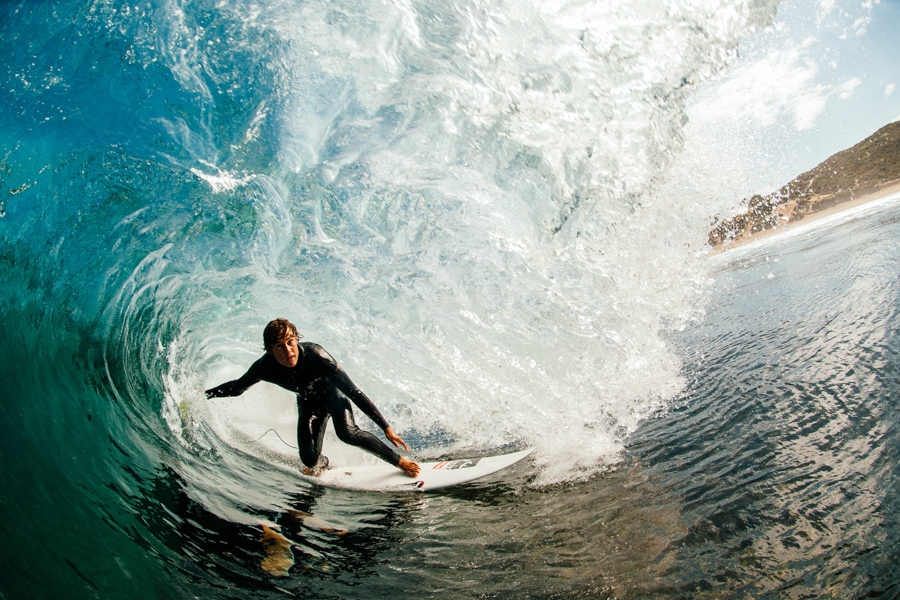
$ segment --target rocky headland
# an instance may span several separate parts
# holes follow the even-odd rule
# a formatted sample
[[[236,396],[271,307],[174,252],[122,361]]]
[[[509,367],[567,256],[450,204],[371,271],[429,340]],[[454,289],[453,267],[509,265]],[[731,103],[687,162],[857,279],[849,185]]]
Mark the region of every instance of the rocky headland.
[[[744,201],[747,211],[727,219],[716,219],[709,234],[709,244],[714,247],[725,247],[745,240],[757,233],[800,221],[813,214],[830,209],[841,204],[875,194],[900,183],[900,121],[885,126],[863,141],[848,149],[835,154],[814,168],[800,175],[781,188],[765,196],[755,195]]]

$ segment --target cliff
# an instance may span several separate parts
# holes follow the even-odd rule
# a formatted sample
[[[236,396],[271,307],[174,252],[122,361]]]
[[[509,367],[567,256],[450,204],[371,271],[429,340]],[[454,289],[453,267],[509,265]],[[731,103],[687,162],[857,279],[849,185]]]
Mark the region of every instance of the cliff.
[[[881,128],[870,137],[850,148],[833,155],[811,170],[800,175],[780,189],[765,196],[755,195],[745,201],[747,208],[746,212],[724,220],[716,219],[709,234],[709,245],[714,246],[730,243],[782,224],[799,221],[808,215],[875,192],[885,187],[900,182],[900,120]]]

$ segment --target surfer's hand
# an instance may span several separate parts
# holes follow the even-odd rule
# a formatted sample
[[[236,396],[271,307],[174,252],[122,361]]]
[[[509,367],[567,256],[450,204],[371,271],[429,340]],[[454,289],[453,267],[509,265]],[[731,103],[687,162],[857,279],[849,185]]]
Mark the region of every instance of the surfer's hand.
[[[409,448],[403,439],[398,435],[394,433],[391,427],[389,427],[384,430],[385,437],[396,447],[409,451]]]

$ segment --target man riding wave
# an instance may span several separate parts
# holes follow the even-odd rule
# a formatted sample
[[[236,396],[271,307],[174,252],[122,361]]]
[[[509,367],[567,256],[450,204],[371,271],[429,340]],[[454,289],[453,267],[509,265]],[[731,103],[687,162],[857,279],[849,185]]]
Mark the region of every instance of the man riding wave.
[[[331,355],[320,346],[310,342],[299,342],[300,337],[294,324],[284,319],[275,319],[267,324],[263,334],[265,354],[251,365],[243,376],[205,391],[207,398],[238,396],[260,380],[273,383],[296,394],[298,413],[297,433],[300,457],[305,467],[304,474],[317,476],[329,467],[328,457],[321,455],[324,435],[329,418],[333,419],[335,432],[341,441],[360,448],[399,468],[409,477],[416,477],[420,469],[418,464],[402,456],[372,434],[358,427],[354,419],[351,401],[382,429],[386,438],[396,447],[409,450],[403,439],[395,433],[369,397],[356,386]]]

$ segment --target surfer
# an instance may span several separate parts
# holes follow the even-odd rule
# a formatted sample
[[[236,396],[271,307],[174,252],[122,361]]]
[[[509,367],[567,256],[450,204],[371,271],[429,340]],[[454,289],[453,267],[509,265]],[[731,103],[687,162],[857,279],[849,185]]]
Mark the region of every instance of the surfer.
[[[386,438],[399,449],[410,450],[403,439],[395,433],[369,397],[357,387],[329,353],[315,343],[298,341],[301,337],[292,323],[284,319],[275,319],[267,324],[263,334],[265,354],[251,365],[244,376],[205,391],[207,398],[238,396],[259,381],[269,382],[296,393],[298,412],[297,433],[300,457],[305,466],[304,474],[318,476],[329,467],[328,457],[321,455],[324,435],[329,418],[333,419],[336,434],[341,441],[367,451],[402,470],[407,476],[416,477],[420,469],[418,464],[400,455],[372,434],[359,428],[355,422],[350,400],[383,430]]]

